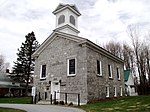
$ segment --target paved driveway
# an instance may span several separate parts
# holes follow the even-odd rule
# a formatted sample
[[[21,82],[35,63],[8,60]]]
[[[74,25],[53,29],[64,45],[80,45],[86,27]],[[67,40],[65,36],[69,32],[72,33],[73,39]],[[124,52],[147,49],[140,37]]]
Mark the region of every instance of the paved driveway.
[[[24,110],[28,112],[86,112],[80,109],[69,107],[58,106],[52,105],[40,105],[26,104],[0,104],[0,107],[7,107],[19,109]]]

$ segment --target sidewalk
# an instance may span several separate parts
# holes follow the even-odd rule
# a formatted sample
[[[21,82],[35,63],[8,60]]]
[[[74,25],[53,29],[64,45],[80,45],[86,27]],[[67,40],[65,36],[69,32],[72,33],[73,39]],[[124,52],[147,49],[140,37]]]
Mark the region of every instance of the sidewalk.
[[[40,105],[26,104],[0,104],[0,107],[6,107],[19,109],[24,110],[28,112],[85,112],[85,111],[80,109],[69,107],[58,106],[52,105]]]

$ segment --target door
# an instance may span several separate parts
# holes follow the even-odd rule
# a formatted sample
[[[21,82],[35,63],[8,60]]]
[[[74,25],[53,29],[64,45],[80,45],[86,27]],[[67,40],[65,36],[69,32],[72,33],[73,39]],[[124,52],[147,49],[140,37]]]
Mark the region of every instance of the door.
[[[54,100],[54,95],[56,91],[56,99],[60,99],[60,93],[57,92],[60,92],[60,83],[58,82],[51,82],[51,91],[52,97]]]

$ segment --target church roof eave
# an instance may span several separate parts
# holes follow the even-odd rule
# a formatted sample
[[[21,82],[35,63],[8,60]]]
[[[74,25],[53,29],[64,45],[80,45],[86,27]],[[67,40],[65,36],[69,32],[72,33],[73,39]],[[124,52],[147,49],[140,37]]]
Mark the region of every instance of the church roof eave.
[[[34,58],[38,57],[45,48],[58,36],[72,40],[78,42],[80,42],[86,39],[78,36],[77,36],[66,33],[60,32],[56,30],[53,31],[53,32],[41,45],[32,55],[33,59]]]
[[[81,42],[80,44],[85,44],[89,47],[94,50],[96,50],[100,52],[107,57],[111,58],[112,60],[117,61],[123,63],[125,63],[123,62],[125,61],[120,58],[114,55],[108,51],[98,45],[87,39],[86,40]]]
[[[61,11],[66,9],[67,8],[68,8],[73,11],[73,12],[79,16],[81,15],[81,14],[75,4],[59,4],[56,9],[51,13],[56,14]]]

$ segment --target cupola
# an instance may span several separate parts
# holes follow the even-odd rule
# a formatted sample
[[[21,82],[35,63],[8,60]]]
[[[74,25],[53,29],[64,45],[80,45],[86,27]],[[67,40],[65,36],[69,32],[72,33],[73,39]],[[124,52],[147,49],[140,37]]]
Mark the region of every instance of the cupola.
[[[53,12],[54,15],[56,15],[56,26],[55,30],[62,32],[67,33],[74,35],[78,35],[79,31],[78,30],[78,17],[81,15],[77,8],[74,4],[59,4],[55,10]]]

